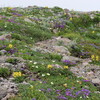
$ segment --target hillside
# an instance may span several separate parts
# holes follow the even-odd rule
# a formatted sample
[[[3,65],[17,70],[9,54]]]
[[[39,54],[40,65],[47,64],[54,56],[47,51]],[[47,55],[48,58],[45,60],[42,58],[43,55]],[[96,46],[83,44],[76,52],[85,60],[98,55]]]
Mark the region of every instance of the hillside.
[[[98,11],[87,12],[75,11],[64,9],[57,7],[52,8],[44,7],[32,6],[23,8],[17,7],[13,8],[9,7],[0,8],[0,100],[99,100],[100,96],[100,12]]]

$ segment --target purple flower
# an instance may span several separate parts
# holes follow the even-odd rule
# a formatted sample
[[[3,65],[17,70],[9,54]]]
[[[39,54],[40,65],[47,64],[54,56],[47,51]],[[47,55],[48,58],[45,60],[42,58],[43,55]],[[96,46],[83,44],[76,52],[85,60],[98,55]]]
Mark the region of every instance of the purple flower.
[[[41,91],[45,91],[45,89],[40,89]]]
[[[36,100],[36,98],[34,98],[31,100]]]
[[[90,80],[82,80],[85,82],[90,82]]]
[[[67,98],[62,95],[57,98],[64,100],[67,100]]]
[[[6,39],[2,38],[0,40],[4,41]]]
[[[48,87],[47,92],[51,92],[53,90],[49,88]]]
[[[56,93],[59,94],[60,94],[61,91],[60,90],[56,90]]]
[[[35,79],[32,79],[30,80],[35,81]]]

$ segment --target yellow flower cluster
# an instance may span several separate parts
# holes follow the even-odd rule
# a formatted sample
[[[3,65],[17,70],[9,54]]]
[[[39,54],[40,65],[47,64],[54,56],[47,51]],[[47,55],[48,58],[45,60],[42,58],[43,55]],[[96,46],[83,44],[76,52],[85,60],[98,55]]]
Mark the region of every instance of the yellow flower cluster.
[[[52,65],[48,65],[48,66],[46,67],[50,69],[54,67]]]
[[[13,8],[9,7],[7,8],[10,10]]]
[[[44,7],[47,8],[48,8],[48,6]]]
[[[68,69],[68,66],[64,66],[64,69]]]
[[[91,59],[94,60],[99,61],[99,56],[91,55]]]
[[[14,46],[11,44],[9,44],[8,47],[11,48]]]
[[[23,76],[22,75],[22,73],[20,72],[13,72],[13,75],[12,76],[16,78],[17,77]]]

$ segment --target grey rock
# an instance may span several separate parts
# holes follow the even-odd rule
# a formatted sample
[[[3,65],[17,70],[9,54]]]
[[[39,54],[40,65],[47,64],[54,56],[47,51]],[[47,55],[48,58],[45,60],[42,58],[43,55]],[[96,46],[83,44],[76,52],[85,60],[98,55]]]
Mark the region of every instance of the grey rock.
[[[54,37],[51,39],[47,40],[36,43],[34,47],[31,49],[33,50],[37,51],[35,50],[39,51],[43,53],[48,53],[46,52],[51,53],[56,53],[62,55],[70,55],[70,53],[67,47],[65,46],[68,45],[71,40],[70,40],[66,38],[58,37]]]
[[[8,100],[6,99],[2,99],[6,97],[8,93],[11,93],[16,94],[18,92],[17,85],[16,83],[12,82],[10,81],[12,80],[8,80],[6,79],[0,78],[0,100]]]
[[[13,93],[7,93],[7,95],[3,98],[0,100],[7,100],[11,98],[11,97],[15,97],[15,94]]]
[[[7,92],[5,88],[0,87],[0,100],[4,97],[6,96]]]
[[[60,61],[69,60],[75,62],[82,62],[82,59],[76,57],[70,56],[63,56],[62,60]]]
[[[0,53],[1,55],[5,55],[7,51],[5,50],[0,50]]]
[[[11,34],[5,34],[0,36],[0,40],[11,40],[12,36],[11,38]]]
[[[94,78],[96,79],[92,79],[92,81],[95,85],[96,84],[100,85],[100,79],[98,78]]]

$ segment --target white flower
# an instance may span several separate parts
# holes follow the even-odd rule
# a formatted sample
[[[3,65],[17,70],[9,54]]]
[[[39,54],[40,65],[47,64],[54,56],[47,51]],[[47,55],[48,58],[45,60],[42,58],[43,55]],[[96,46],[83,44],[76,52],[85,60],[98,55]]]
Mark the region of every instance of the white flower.
[[[56,62],[54,60],[51,62]]]
[[[40,75],[40,73],[37,74]]]
[[[45,75],[46,74],[42,74],[43,78]]]
[[[85,97],[90,98],[88,96]]]
[[[29,62],[32,63],[32,61]]]
[[[37,64],[37,62],[34,62],[34,64]]]
[[[44,63],[41,64],[44,65]]]
[[[33,65],[32,67],[34,67]]]
[[[42,83],[42,81],[38,82],[41,83]]]
[[[28,47],[26,44],[25,47]]]
[[[49,75],[51,74],[47,73],[48,76],[51,76]]]
[[[6,27],[8,26],[3,26]]]
[[[82,98],[82,96],[79,97]]]
[[[51,82],[52,85],[55,83]]]
[[[38,66],[35,67],[38,68]]]
[[[78,80],[75,82],[80,82]]]

